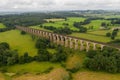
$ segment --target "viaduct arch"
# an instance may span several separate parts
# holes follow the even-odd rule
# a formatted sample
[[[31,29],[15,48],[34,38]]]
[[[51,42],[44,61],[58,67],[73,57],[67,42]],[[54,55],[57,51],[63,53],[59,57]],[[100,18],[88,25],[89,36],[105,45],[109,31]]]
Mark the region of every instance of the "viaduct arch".
[[[18,26],[16,26],[17,29],[23,31],[24,31],[33,35],[35,35],[39,37],[43,37],[48,39],[54,43],[56,43],[56,44],[71,48],[72,49],[76,49],[74,50],[78,49],[82,51],[83,50],[89,51],[90,49],[97,50],[97,49],[104,50],[102,49],[106,46],[115,48],[120,50],[120,48],[112,46],[109,45],[104,43],[93,41],[80,38],[69,36],[62,35],[54,33],[41,30],[30,28]]]

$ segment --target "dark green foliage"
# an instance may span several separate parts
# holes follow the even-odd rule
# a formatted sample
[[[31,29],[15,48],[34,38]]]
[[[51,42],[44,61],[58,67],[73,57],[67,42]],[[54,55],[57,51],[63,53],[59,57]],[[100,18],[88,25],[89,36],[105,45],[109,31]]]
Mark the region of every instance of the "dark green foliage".
[[[21,31],[21,34],[24,35],[27,33],[25,31]]]
[[[93,50],[91,50],[85,54],[88,56],[86,57],[93,58],[96,54],[97,56],[98,52]]]
[[[19,57],[18,52],[16,51],[10,50],[9,44],[5,42],[1,43],[0,44],[0,66],[13,65],[19,63],[21,64],[30,62],[34,59],[27,54],[29,53],[24,53],[24,55]]]
[[[12,65],[18,62],[18,53],[16,51],[6,50],[4,51],[2,52],[4,53],[0,53],[0,66],[11,65]]]
[[[26,51],[23,56],[20,56],[19,61],[20,64],[28,63],[34,60],[33,59],[31,56],[30,57]]]
[[[66,60],[67,56],[67,54],[61,46],[58,46],[56,49],[57,53],[53,54],[51,60],[53,62],[61,62]]]
[[[65,35],[72,34],[72,30],[69,29],[71,28],[66,27],[65,28],[61,28],[54,30],[54,33],[62,34]]]
[[[118,29],[114,29],[111,35],[111,39],[113,39],[114,40],[117,35],[119,30]]]
[[[113,29],[112,36],[117,36],[118,30],[119,29],[115,29],[114,31]]]
[[[111,22],[111,24],[115,25],[116,24],[120,24],[120,19],[118,18],[114,19],[112,19]]]
[[[67,23],[63,23],[63,26],[68,27],[70,25]]]
[[[2,32],[8,31],[15,28],[13,27],[11,28],[2,28],[1,27],[0,32]]]
[[[80,30],[78,31],[82,33],[83,33],[87,32],[87,28],[83,27],[81,23],[82,22],[74,22],[74,24],[73,25]]]
[[[35,57],[35,60],[38,61],[49,61],[51,56],[47,50],[45,49],[40,49],[39,48],[38,53]]]
[[[45,29],[52,30],[52,31],[56,30],[56,28],[52,26],[44,26]]]
[[[111,35],[111,33],[109,32],[105,34],[107,35],[105,36],[110,37]]]
[[[104,22],[102,22],[101,24],[102,28],[103,26],[106,30],[108,27],[110,25]]]
[[[115,38],[115,36],[112,35],[111,38],[113,41]]]
[[[55,33],[67,35],[67,34],[71,34],[72,33],[72,29],[71,31],[70,28],[67,27],[67,26],[63,28],[56,28],[52,26],[44,26],[45,29],[51,30]],[[66,23],[66,25],[67,25],[67,24]]]
[[[87,28],[83,27],[81,27],[79,31],[81,33],[86,33],[87,32]]]
[[[10,48],[10,47],[8,43],[4,42],[0,43],[0,48],[5,49],[3,50],[8,49]]]
[[[47,48],[49,45],[50,41],[44,38],[39,38],[36,42],[35,47],[38,49],[42,48],[43,49]]]
[[[4,15],[0,17],[0,22],[4,24],[6,26],[12,28],[10,27],[15,27],[15,25],[26,26],[39,25],[45,22],[44,19],[55,18],[64,18],[59,15],[54,15],[47,13],[24,13],[22,14],[8,15]]]
[[[107,47],[102,51],[93,51],[93,54],[92,51],[90,51],[87,53],[87,57],[84,62],[85,67],[90,69],[93,70],[97,71],[100,70],[109,72],[114,73],[120,72],[120,53],[119,55],[120,52],[117,50],[113,48]]]

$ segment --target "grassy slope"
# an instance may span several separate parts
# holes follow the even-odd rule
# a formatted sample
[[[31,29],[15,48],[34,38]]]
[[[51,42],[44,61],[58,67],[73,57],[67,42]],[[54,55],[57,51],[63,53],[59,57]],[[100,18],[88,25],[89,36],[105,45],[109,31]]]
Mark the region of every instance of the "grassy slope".
[[[120,74],[113,74],[102,72],[97,72],[84,70],[79,72],[78,72],[73,75],[73,80],[119,80],[120,78]]]
[[[0,24],[0,28],[6,28],[6,26],[1,23]]]
[[[18,50],[19,54],[22,55],[23,55],[24,52],[28,52],[29,54],[29,55],[33,56],[37,53],[37,49],[35,47],[35,41],[32,40],[31,36],[27,34],[25,35],[21,35],[19,30],[13,30],[9,31],[0,33],[0,42],[8,42],[10,45],[12,49],[14,49]]]
[[[4,74],[0,73],[0,80],[5,80],[3,75]]]
[[[94,20],[89,24],[84,26],[87,26],[85,27],[94,26],[94,29],[92,29],[96,31],[88,31],[87,34],[85,33],[86,34],[82,33],[74,33],[70,35],[73,36],[74,36],[87,39],[98,41],[103,42],[107,42],[112,41],[111,38],[109,38],[105,36],[107,32],[112,32],[109,30],[99,30],[100,27],[102,22],[110,23],[110,21],[106,20]],[[84,18],[74,17],[70,17],[66,20],[68,21],[57,21],[54,23],[46,23],[43,25],[58,27],[56,28],[63,27],[62,23],[63,24],[64,23],[68,23],[71,29],[74,30],[79,30],[77,28],[75,29],[74,25],[73,27],[73,22],[85,21],[84,20],[86,19]],[[32,28],[34,28],[43,30],[50,31],[45,29],[44,29],[37,26],[32,26]],[[116,37],[119,38],[119,36]]]
[[[22,73],[27,72],[32,73],[43,72],[49,68],[52,67],[57,68],[61,67],[60,64],[56,63],[44,62],[30,62],[32,63],[20,64],[22,65],[17,64],[19,65],[10,66],[6,67],[7,71],[9,72],[18,73],[16,72]]]
[[[106,37],[104,36],[100,36],[92,34],[87,33],[89,34],[83,33],[74,33],[70,35],[73,36],[87,39],[101,42],[106,42],[104,43],[111,41],[111,38]]]

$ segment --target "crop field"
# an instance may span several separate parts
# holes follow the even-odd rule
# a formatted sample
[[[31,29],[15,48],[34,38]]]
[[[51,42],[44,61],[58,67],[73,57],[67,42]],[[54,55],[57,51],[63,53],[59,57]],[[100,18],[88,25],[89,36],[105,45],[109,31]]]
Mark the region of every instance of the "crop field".
[[[1,23],[0,24],[0,28],[6,28],[6,26]]]

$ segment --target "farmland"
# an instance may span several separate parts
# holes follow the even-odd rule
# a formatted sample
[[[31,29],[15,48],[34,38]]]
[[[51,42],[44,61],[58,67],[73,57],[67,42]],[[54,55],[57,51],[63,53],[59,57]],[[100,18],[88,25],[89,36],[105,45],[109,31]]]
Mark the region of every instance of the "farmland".
[[[110,21],[108,20],[93,20],[89,23],[90,24],[84,25],[87,29],[88,27],[88,29],[87,33],[82,33],[74,32],[69,36],[73,36],[87,39],[97,41],[106,43],[112,41],[112,39],[108,37],[106,37],[106,33],[111,32],[112,32],[112,31],[112,27],[116,27],[118,27],[114,25],[114,26],[111,25]],[[77,17],[70,17],[65,21],[66,20],[60,21],[56,20],[58,21],[53,20],[54,23],[44,23],[43,26],[52,26],[56,28],[60,28],[65,26],[61,25],[64,23],[68,23],[70,25],[68,26],[71,30],[76,31],[77,31],[79,30],[75,27],[73,25],[74,22],[81,22],[85,20],[85,18]],[[101,25],[104,21],[106,23],[110,25],[107,27],[111,28],[111,29],[107,30],[102,30],[100,29]],[[30,28],[34,28],[38,29],[52,32],[53,31],[42,28],[39,26],[33,26]],[[119,31],[117,38],[116,36],[116,39],[119,39],[120,33]],[[91,26],[93,26],[93,29],[91,30],[89,30],[90,25]]]
[[[120,78],[120,73],[116,71],[118,71],[117,62],[113,62],[118,59],[114,58],[119,54],[114,55],[112,53],[112,50],[110,51],[106,49],[105,52],[103,49],[103,52],[98,50],[98,52],[91,52],[91,53],[93,57],[91,58],[88,57],[88,52],[70,49],[59,45],[53,44],[55,43],[49,42],[51,43],[50,45],[48,40],[48,42],[42,41],[44,42],[43,44],[41,40],[41,42],[38,43],[38,47],[36,47],[36,43],[38,39],[38,38],[30,34],[26,33],[21,34],[21,31],[16,29],[11,29],[13,30],[3,31],[5,32],[0,32],[0,43],[5,42],[7,42],[10,46],[10,50],[14,50],[18,52],[18,58],[19,58],[15,64],[10,64],[12,65],[7,64],[3,66],[0,66],[0,80],[49,80],[99,80],[119,80]],[[32,28],[43,30],[50,32],[54,32],[54,31],[47,29],[44,28],[44,26],[48,27],[51,26],[57,29],[65,28],[65,27],[69,28],[72,32],[69,36],[73,36],[86,39],[100,42],[107,43],[114,40],[110,39],[112,38],[105,35],[109,32],[112,33],[112,28],[120,26],[118,25],[120,24],[114,25],[111,24],[111,20],[107,20],[107,18],[115,18],[118,16],[111,16],[101,15],[98,17],[103,17],[106,19],[100,19],[98,18],[94,20],[92,20],[88,23],[81,26],[86,27],[87,31],[86,33],[79,32],[79,28],[74,26],[74,22],[83,22],[87,19],[95,15],[87,15],[89,16],[79,17],[72,17],[54,18],[54,17],[49,19],[49,17],[43,20],[47,22],[40,23],[43,21],[39,22],[38,16],[37,18],[38,22],[36,23],[36,16],[28,19],[28,22],[26,17],[25,21],[27,21],[25,23],[23,18],[23,20],[20,24]],[[85,60],[90,58],[92,62],[96,59],[99,59],[92,63],[95,63],[92,65],[97,65],[97,63],[103,64],[103,70],[101,69],[97,70],[100,66],[95,67],[93,66],[96,70],[94,70],[90,69],[85,66]],[[105,23],[110,25],[106,26],[110,29],[101,29],[99,28],[104,27],[100,24]],[[119,31],[115,39],[120,39],[120,33]],[[6,58],[7,62],[6,63],[13,60],[15,59],[11,59],[11,57],[7,59]],[[5,28],[7,27],[0,23],[0,28]],[[106,67],[108,62],[110,63],[106,70]],[[35,19],[32,24],[32,19],[33,18]],[[109,61],[106,63],[101,63],[105,61]],[[91,25],[94,28],[90,29]],[[30,62],[26,60],[26,59],[31,60]],[[117,53],[117,51],[114,51],[113,53]],[[19,24],[19,20],[18,19],[18,23],[15,24]],[[29,54],[25,54],[26,51]],[[16,17],[15,18],[16,22],[17,22]],[[97,54],[97,58],[93,59],[95,58]],[[22,62],[24,63],[20,63],[20,61]],[[112,57],[109,56],[113,55]],[[113,74],[112,72],[113,69]]]

